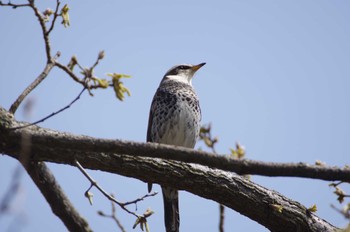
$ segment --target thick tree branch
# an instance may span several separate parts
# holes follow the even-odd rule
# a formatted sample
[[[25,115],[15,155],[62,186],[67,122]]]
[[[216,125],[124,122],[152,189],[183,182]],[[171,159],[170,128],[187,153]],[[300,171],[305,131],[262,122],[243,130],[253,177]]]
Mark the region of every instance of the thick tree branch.
[[[201,165],[172,161],[167,161],[162,159],[146,158],[137,155],[145,155],[153,153],[159,154],[169,152],[171,158],[185,154],[189,155],[196,154],[198,159],[203,155],[212,155],[206,153],[193,151],[186,149],[178,149],[168,146],[96,139],[84,136],[76,136],[34,126],[21,130],[11,130],[7,128],[22,125],[13,119],[12,115],[0,108],[0,151],[19,160],[20,148],[19,137],[26,133],[31,135],[31,161],[47,161],[74,165],[74,159],[78,160],[85,168],[101,170],[139,179],[147,182],[152,182],[188,191],[199,196],[216,201],[249,217],[273,231],[336,231],[335,227],[316,216],[299,203],[291,200],[276,192],[267,189],[230,172],[209,168]],[[218,162],[216,156],[211,156],[214,163]],[[276,205],[281,207],[282,211],[276,210]],[[89,147],[84,150],[84,146]]]
[[[17,159],[22,165],[26,170],[28,174],[41,192],[49,204],[54,214],[61,219],[61,220],[66,226],[69,231],[76,231],[87,232],[92,231],[84,218],[80,216],[79,212],[76,210],[64,193],[60,186],[56,181],[54,177],[50,171],[44,163],[31,160],[30,157],[32,153],[31,133],[22,133],[18,141],[18,145],[19,151]],[[5,124],[10,122],[6,120],[1,122]]]
[[[279,176],[300,177],[334,181],[338,180],[350,182],[350,168],[346,167],[342,168],[336,167],[313,165],[309,165],[304,163],[281,163],[263,162],[251,160],[238,160],[222,155],[216,155],[212,153],[184,148],[152,143],[143,143],[118,140],[100,139],[84,136],[74,136],[70,134],[48,131],[34,125],[29,131],[32,135],[32,140],[36,147],[48,148],[51,144],[69,150],[83,152],[92,152],[116,153],[142,157],[160,158],[204,165],[213,168],[223,169],[222,170],[235,172],[241,175],[248,174],[268,176]],[[25,123],[19,123],[13,120],[12,124],[7,127],[0,125],[0,132],[2,128],[7,133],[11,132],[8,136],[17,136],[23,132],[19,130],[12,131],[8,128],[13,128],[25,125]],[[6,111],[0,107],[0,121],[6,117]],[[75,142],[79,139],[79,143]]]

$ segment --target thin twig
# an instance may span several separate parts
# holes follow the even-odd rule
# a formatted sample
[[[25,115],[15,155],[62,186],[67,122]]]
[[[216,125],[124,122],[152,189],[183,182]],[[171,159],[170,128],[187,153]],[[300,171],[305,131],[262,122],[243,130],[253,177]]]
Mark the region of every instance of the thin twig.
[[[50,63],[51,61],[51,47],[49,37],[47,31],[46,24],[45,26],[45,21],[41,13],[37,7],[35,5],[33,0],[30,0],[29,3],[30,6],[33,10],[36,16],[39,21],[41,27],[44,40],[45,44],[45,48],[47,60],[47,63]]]
[[[99,64],[99,60],[98,58],[94,64],[93,64],[92,68],[94,68]]]
[[[55,65],[56,66],[63,70],[65,72],[70,76],[77,82],[83,85],[86,84],[83,82],[85,81],[81,79],[77,76],[66,66],[58,62],[56,62]]]
[[[119,220],[116,215],[116,208],[114,203],[112,202],[111,201],[112,209],[112,216],[113,220],[117,223],[118,227],[120,228],[122,232],[126,232],[126,231],[123,226]]]
[[[80,78],[71,71],[68,66],[62,64],[58,62],[55,62],[55,66],[59,67],[61,69],[65,72],[75,81],[79,83],[88,89],[88,90],[101,88],[101,85],[97,84],[91,85],[87,82],[89,82],[89,79],[85,78],[82,79]],[[113,84],[109,84],[108,86],[113,86]]]
[[[99,56],[93,65],[92,68],[93,69],[98,65],[100,60],[101,60]]]
[[[19,7],[30,7],[30,4],[14,4],[10,2],[6,3],[3,3],[1,0],[0,2],[0,6],[9,6],[13,8],[14,9],[15,9]]]
[[[101,211],[98,211],[98,214],[103,217],[112,218],[116,223],[119,228],[122,232],[126,232],[125,228],[124,227],[121,223],[119,219],[117,218],[116,213],[116,209],[115,204],[112,200],[111,202],[112,212],[110,215],[108,215]]]
[[[85,86],[75,99],[66,106],[55,112],[54,112],[47,116],[35,122],[22,126],[12,128],[10,129],[14,130],[20,129],[35,125],[39,123],[43,122],[49,118],[54,116],[69,108],[78,100],[79,100],[82,94],[86,89]]]
[[[49,37],[47,31],[47,30],[44,19],[41,13],[37,7],[35,5],[33,0],[28,0],[28,4],[13,4],[10,2],[6,4],[1,3],[0,1],[0,5],[7,6],[11,6],[15,8],[18,7],[24,7],[26,6],[32,8],[36,16],[39,21],[42,31],[45,44],[45,48],[47,60],[47,63],[45,67],[43,72],[36,78],[32,84],[30,84],[16,100],[11,106],[9,111],[13,114],[15,113],[21,103],[27,95],[43,81],[54,66],[56,59],[60,56],[60,52],[57,52],[55,56],[52,59],[51,54],[51,49]],[[56,11],[58,11],[58,7],[57,5]],[[52,23],[52,28],[50,28],[52,31],[53,25]],[[56,16],[54,16],[54,20]]]
[[[344,216],[345,218],[350,220],[350,211],[345,211],[340,209],[335,206],[336,205],[331,204],[331,208],[332,208]]]
[[[120,206],[120,207],[128,213],[131,214],[137,218],[143,217],[140,215],[138,215],[134,212],[133,212],[126,208],[127,205],[132,204],[137,204],[137,202],[141,201],[148,197],[154,196],[158,193],[156,192],[151,193],[144,195],[144,196],[137,199],[136,200],[124,203],[118,201],[114,196],[109,194],[100,186],[98,184],[85,170],[77,160],[74,161],[79,170],[83,173],[86,178],[90,181],[91,185],[88,190],[89,191],[90,190],[92,186],[96,187],[106,198]]]
[[[329,185],[329,186],[336,187],[341,184],[346,183],[345,181],[340,181],[338,182],[334,182],[330,184]]]
[[[15,113],[19,106],[27,95],[43,81],[48,75],[51,70],[55,65],[56,59],[60,56],[60,52],[57,52],[55,56],[51,60],[51,62],[48,62],[45,67],[41,74],[28,86],[10,107],[9,112],[13,114]]]
[[[57,18],[59,16],[58,12],[60,4],[60,1],[58,0],[56,0],[56,7],[55,11],[53,15],[53,20],[52,20],[50,28],[46,31],[46,35],[49,36],[49,35],[53,29]]]

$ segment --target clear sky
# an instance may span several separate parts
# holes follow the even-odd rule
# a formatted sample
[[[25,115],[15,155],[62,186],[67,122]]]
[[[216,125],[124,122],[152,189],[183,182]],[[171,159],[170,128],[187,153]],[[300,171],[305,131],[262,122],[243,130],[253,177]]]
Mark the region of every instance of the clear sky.
[[[349,165],[350,123],[350,25],[350,2],[344,0],[266,1],[137,1],[83,1],[69,1],[71,26],[66,29],[58,23],[51,37],[52,51],[62,51],[61,62],[67,63],[72,55],[76,55],[83,66],[91,66],[100,50],[105,50],[106,56],[95,71],[97,76],[104,78],[106,73],[115,72],[130,74],[133,78],[124,82],[133,95],[120,103],[111,89],[94,91],[95,96],[91,97],[86,93],[72,108],[45,122],[41,126],[95,137],[145,141],[149,108],[154,93],[163,75],[171,66],[181,63],[208,63],[195,76],[193,84],[200,98],[204,123],[212,123],[214,135],[219,137],[218,152],[226,155],[238,140],[247,148],[247,158],[264,161],[285,162],[313,162],[320,160],[330,165]],[[38,22],[30,9],[0,8],[0,105],[7,109],[25,87],[43,70],[45,63],[44,45]],[[339,206],[328,182],[294,178],[272,178],[253,176],[252,180],[264,186],[275,190],[307,206],[317,204],[319,216],[340,227],[345,227],[347,221],[331,208],[330,203]],[[65,227],[51,212],[50,208],[28,176],[23,171],[20,193],[14,200],[10,215],[0,217],[0,231],[6,231],[14,219],[23,221],[21,231],[64,231]],[[90,206],[83,194],[90,184],[77,169],[69,166],[49,164],[57,179],[75,206],[87,218],[94,231],[118,231],[112,220],[102,218],[96,214],[97,209],[110,213],[110,203],[94,190],[94,205]],[[35,102],[29,121],[37,120],[66,105],[79,93],[81,87],[58,69],[54,69],[50,75],[29,97]],[[180,199],[181,231],[217,231],[218,217],[218,204],[185,192],[181,192]],[[91,175],[109,192],[113,192],[120,201],[127,201],[146,194],[146,184],[140,181],[102,172],[90,171]],[[227,210],[225,225],[226,231],[267,231],[264,227],[231,210]],[[163,218],[162,199],[161,194],[138,204],[138,212],[142,213],[149,207],[157,212],[149,219],[151,231],[163,231]],[[0,198],[7,189],[17,162],[3,155],[0,159]],[[118,209],[117,214],[127,231],[131,231],[134,218]],[[40,2],[40,9],[45,10],[52,1]],[[24,119],[21,107],[16,116],[20,120]],[[200,142],[196,147],[205,147]]]

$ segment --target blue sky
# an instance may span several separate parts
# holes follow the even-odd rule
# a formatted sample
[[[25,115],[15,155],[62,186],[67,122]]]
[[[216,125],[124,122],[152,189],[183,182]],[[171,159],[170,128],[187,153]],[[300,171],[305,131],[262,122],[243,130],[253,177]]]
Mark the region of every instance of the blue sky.
[[[111,89],[94,91],[94,98],[86,94],[70,109],[40,125],[44,127],[97,137],[145,141],[149,108],[154,93],[164,73],[175,64],[208,62],[194,77],[193,84],[200,98],[204,123],[212,123],[214,135],[219,137],[218,152],[226,155],[238,140],[247,148],[247,158],[264,161],[285,162],[313,162],[320,160],[330,165],[344,165],[349,163],[350,126],[348,122],[350,117],[350,42],[350,2],[341,0],[331,1],[322,0],[314,1],[223,1],[219,3],[210,1],[150,1],[146,2],[90,1],[69,2],[71,25],[68,29],[57,23],[51,37],[52,51],[62,51],[60,62],[67,63],[72,55],[76,55],[83,66],[93,65],[100,49],[107,54],[95,71],[97,76],[106,78],[106,73],[115,72],[130,74],[132,78],[124,82],[133,95],[122,102],[117,101]],[[45,55],[41,32],[37,21],[30,9],[0,8],[0,105],[7,109],[25,87],[44,69]],[[307,206],[317,203],[319,216],[342,228],[347,224],[346,219],[330,208],[330,204],[338,205],[328,182],[294,178],[272,178],[253,176],[252,180],[262,185],[275,190]],[[23,231],[65,230],[64,226],[51,212],[47,204],[30,179],[24,173],[20,193],[15,200],[12,213],[0,219],[0,230],[7,229],[14,215],[24,215]],[[112,221],[95,215],[97,210],[110,211],[110,203],[94,190],[94,205],[90,206],[83,195],[89,184],[78,170],[70,166],[49,164],[56,177],[76,207],[88,220],[95,231],[115,231],[116,227]],[[66,105],[80,92],[81,88],[57,68],[49,76],[30,96],[34,103],[34,108],[29,120],[37,120]],[[218,215],[218,204],[181,191],[180,199],[181,231],[217,231]],[[122,201],[131,200],[146,193],[146,185],[140,181],[98,171],[89,171],[108,192],[112,192]],[[262,226],[231,210],[227,210],[226,231],[268,231]],[[162,199],[160,194],[137,205],[139,214],[150,206],[156,212],[149,220],[151,231],[163,231]],[[0,160],[0,197],[6,190],[17,162],[3,155]],[[133,218],[119,210],[118,216],[128,231],[132,231]],[[24,120],[21,107],[16,116],[18,120]],[[46,2],[40,2],[39,7],[43,10],[47,8]],[[196,147],[204,147],[200,142]]]

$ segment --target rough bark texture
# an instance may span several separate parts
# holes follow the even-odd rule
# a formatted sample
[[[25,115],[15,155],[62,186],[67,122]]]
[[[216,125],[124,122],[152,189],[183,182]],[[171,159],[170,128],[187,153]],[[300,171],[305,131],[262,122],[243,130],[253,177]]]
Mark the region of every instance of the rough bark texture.
[[[32,161],[27,165],[25,165],[25,168],[48,202],[54,214],[58,216],[62,221],[65,225],[69,231],[82,232],[87,232],[92,231],[88,224],[86,220],[80,216],[80,215],[72,205],[67,197],[61,189],[54,177],[45,164],[46,163],[40,162]]]
[[[201,165],[153,158],[149,158],[113,153],[109,150],[96,152],[93,147],[104,140],[83,136],[76,136],[71,134],[59,132],[34,126],[20,130],[11,130],[7,128],[21,125],[12,118],[12,116],[0,108],[0,152],[19,159],[21,146],[20,142],[22,134],[30,134],[31,144],[30,161],[45,161],[73,165],[75,158],[86,168],[105,171],[139,179],[147,182],[152,182],[184,190],[205,198],[211,199],[232,209],[258,222],[272,231],[294,232],[299,231],[336,231],[335,227],[310,212],[301,204],[289,199],[274,191],[267,189],[241,177],[234,173],[211,168]],[[136,150],[140,143],[130,143],[130,149],[137,154],[142,152]],[[276,209],[276,205],[282,207],[282,212]],[[85,145],[90,149],[80,149]]]
[[[32,154],[33,154],[32,149],[33,144],[31,140],[31,133],[21,133],[16,135],[15,140],[13,144],[11,150],[15,150],[16,152],[15,158],[21,163],[46,200],[49,204],[53,213],[58,217],[59,217],[69,231],[86,232],[90,232],[92,231],[87,222],[74,207],[63,191],[53,175],[44,162],[39,162],[31,158]],[[0,146],[6,146],[7,137],[9,132],[3,129],[12,124],[12,114],[10,114],[0,107]],[[4,153],[1,148],[1,153]]]

